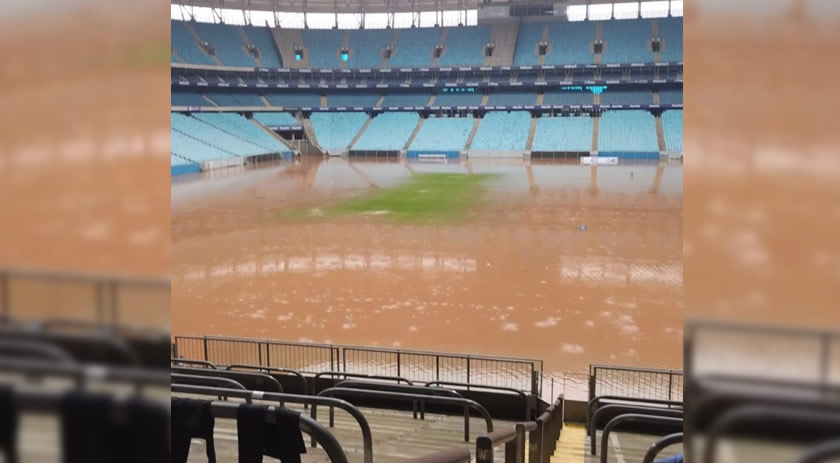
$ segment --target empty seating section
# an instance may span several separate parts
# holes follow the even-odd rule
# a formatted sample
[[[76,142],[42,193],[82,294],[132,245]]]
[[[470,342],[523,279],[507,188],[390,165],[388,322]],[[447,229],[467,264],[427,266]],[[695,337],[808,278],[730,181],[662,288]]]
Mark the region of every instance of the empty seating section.
[[[626,63],[653,62],[653,55],[649,48],[649,43],[652,37],[652,31],[650,19],[635,19],[631,20],[602,21],[602,38],[606,44],[602,53],[601,62],[605,64]]]
[[[381,94],[348,94],[338,93],[336,94],[327,94],[327,105],[331,107],[351,107],[355,106],[364,107],[373,107],[377,102]]]
[[[171,97],[171,106],[213,106],[210,102],[203,98],[200,94],[188,92],[172,92]]]
[[[303,30],[301,34],[305,45],[309,53],[310,65],[313,68],[338,68],[340,63],[339,56],[339,49],[343,46],[345,30]]]
[[[219,149],[202,142],[172,128],[171,131],[171,151],[176,154],[182,157],[199,163],[205,161],[215,160],[234,157],[231,153]]]
[[[537,96],[534,91],[496,91],[498,92],[491,93],[488,99],[488,105],[536,105]]]
[[[256,63],[255,58],[246,50],[246,45],[237,26],[230,26],[222,24],[217,24],[196,22],[191,25],[202,39],[208,42],[215,48],[217,56],[223,64],[233,66],[242,66],[255,67]]]
[[[434,48],[440,41],[442,28],[417,28],[415,29],[402,29],[397,31],[398,35],[397,44],[393,54],[389,61],[389,67],[395,68],[402,67],[417,67],[430,66],[432,62]]]
[[[593,125],[593,119],[587,116],[579,117],[542,117],[538,119],[531,151],[536,152],[540,151],[549,152],[591,152]]]
[[[663,125],[666,150],[673,152],[683,152],[683,110],[668,110],[663,113],[661,117]]]
[[[521,23],[519,29],[513,65],[538,65],[537,43],[541,42],[544,23]]]
[[[271,106],[298,107],[320,107],[321,102],[321,98],[319,94],[293,92],[295,93],[274,93],[265,95]]]
[[[390,94],[386,96],[382,104],[383,107],[394,106],[425,106],[428,102],[430,98],[430,94],[422,93],[398,93],[396,94]]]
[[[599,128],[598,148],[600,153],[659,153],[654,116],[647,111],[637,110],[606,111],[601,117]]]
[[[660,61],[666,61],[671,62],[683,60],[683,22],[682,18],[663,18],[658,20],[658,28],[659,36],[662,40],[660,54]]]
[[[368,117],[365,113],[359,112],[349,112],[347,113],[313,113],[310,118],[317,139],[322,149],[330,151],[342,151],[346,150],[348,146],[364,124]]]
[[[594,104],[594,95],[589,91],[586,90],[582,91],[545,91],[543,98],[543,105],[590,105]]]
[[[439,66],[478,65],[484,64],[484,47],[490,41],[491,27],[485,26],[476,26],[474,27],[466,27],[448,28],[444,52],[439,59]]]
[[[171,154],[171,166],[183,165],[190,164],[190,161],[174,155],[175,154]]]
[[[664,90],[659,90],[658,95],[659,93],[660,104],[683,104],[683,94],[682,90],[674,89],[666,89]]]
[[[264,126],[293,126],[298,125],[298,121],[290,113],[270,112],[258,112],[254,114],[254,119]]]
[[[245,117],[234,113],[202,113],[192,115],[197,119],[230,134],[248,141],[251,143],[264,148],[266,153],[290,153],[288,147],[274,137],[258,127]]]
[[[264,154],[268,152],[265,148],[228,133],[197,119],[182,114],[171,113],[171,127],[172,129],[194,139],[228,153],[239,156],[247,156],[251,155]],[[191,157],[176,150],[173,145],[173,152],[191,158]]]
[[[427,152],[437,152],[458,153],[464,148],[472,130],[474,120],[471,116],[464,118],[429,118],[425,120],[408,150],[408,151]]]
[[[490,112],[485,115],[478,128],[471,146],[471,151],[520,151],[525,150],[530,129],[530,123],[531,117],[529,113],[524,111],[514,111],[512,112]]]
[[[619,104],[626,105],[630,104],[637,105],[649,105],[653,103],[652,94],[651,90],[620,90],[608,89],[600,94],[600,100],[601,104]]]
[[[591,64],[594,60],[591,45],[596,38],[594,22],[584,21],[586,22],[553,23],[549,25],[548,39],[550,46],[545,58],[545,64]]]
[[[480,93],[466,93],[443,92],[438,93],[433,103],[433,106],[476,106],[480,105],[483,95]]]
[[[265,106],[265,104],[259,95],[250,93],[209,93],[205,95],[220,106]]]
[[[355,68],[379,68],[383,60],[383,50],[390,44],[393,34],[393,30],[350,30],[348,67]]]
[[[397,151],[402,150],[416,126],[419,119],[419,114],[412,112],[387,112],[374,117],[364,132],[352,148],[355,150],[378,151]]]
[[[242,26],[250,43],[259,49],[261,62],[264,67],[282,67],[282,59],[279,54],[270,29],[267,27]]]
[[[183,22],[177,21],[171,21],[171,46],[185,62],[194,64],[217,65],[217,62],[200,48],[194,37],[186,27]]]

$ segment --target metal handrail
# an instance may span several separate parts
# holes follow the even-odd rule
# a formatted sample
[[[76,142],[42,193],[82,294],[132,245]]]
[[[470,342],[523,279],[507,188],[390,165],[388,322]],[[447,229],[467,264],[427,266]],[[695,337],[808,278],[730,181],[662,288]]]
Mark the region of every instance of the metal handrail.
[[[661,438],[652,444],[645,454],[642,463],[652,463],[661,451],[672,445],[683,442],[683,432],[670,434]]]
[[[286,373],[299,378],[303,386],[301,390],[305,392],[309,390],[308,383],[305,376],[299,371],[292,369],[273,367],[239,364],[231,364],[223,368],[232,372],[234,368],[251,369],[270,374],[273,372]]]
[[[797,463],[820,463],[831,459],[840,457],[840,439],[834,439],[822,443],[807,450],[797,461]]]
[[[426,387],[431,387],[435,385],[465,387],[469,390],[471,388],[494,390],[509,392],[514,393],[522,397],[523,405],[524,403],[525,413],[523,419],[527,421],[530,417],[530,404],[527,396],[523,391],[513,388],[498,386],[489,386],[455,382],[443,381],[430,381],[425,384]]]
[[[331,388],[320,392],[317,396],[333,396],[338,394],[368,398],[392,399],[409,401],[418,400],[423,400],[429,403],[434,403],[444,405],[455,405],[464,407],[465,425],[465,442],[469,442],[469,409],[471,408],[477,412],[485,419],[487,429],[488,433],[493,431],[493,424],[491,416],[483,406],[472,400],[468,399],[415,394],[365,390],[346,388]],[[313,418],[316,412],[316,407],[312,407]]]
[[[263,380],[275,386],[276,390],[270,392],[285,392],[277,379],[269,375],[260,373],[239,372],[224,370],[214,370],[202,368],[172,367],[171,366],[170,371],[178,373],[199,376],[211,377],[226,378],[225,374],[233,375],[233,378],[228,379],[240,378],[243,379]]]
[[[4,328],[0,328],[0,335],[7,341],[29,341],[56,345],[64,349],[63,343],[68,342],[77,342],[95,345],[101,349],[103,347],[110,350],[110,352],[121,356],[124,363],[130,366],[139,366],[141,363],[139,357],[132,347],[121,338],[101,333],[87,335],[66,333],[56,333],[37,331],[20,330],[16,329],[12,330]]]
[[[313,378],[311,384],[311,394],[315,396],[316,381],[323,376],[329,376],[333,377],[338,376],[343,376],[346,378],[357,378],[378,380],[387,381],[405,382],[409,385],[414,385],[414,383],[408,379],[397,376],[389,376],[371,375],[356,373],[351,373],[334,371],[318,372]]]
[[[207,376],[193,375],[176,373],[172,373],[171,376],[172,380],[172,384],[219,387],[238,390],[248,390],[242,384],[237,381],[227,378]]]
[[[674,401],[662,399],[645,399],[611,395],[599,395],[601,396],[596,396],[588,401],[587,405],[586,422],[587,430],[589,427],[594,409],[599,405],[602,400],[610,400],[626,402],[641,403],[646,403],[662,405],[668,405],[670,410],[670,406],[683,406],[683,401]]]
[[[34,341],[8,341],[4,339],[0,339],[0,355],[14,354],[15,358],[21,354],[35,356],[45,360],[50,360],[59,362],[76,363],[75,359],[67,352],[63,349],[53,344]]]
[[[562,429],[564,409],[564,396],[560,395],[534,422],[536,426],[531,430],[530,437],[530,461],[540,463],[546,463],[548,462],[556,444],[556,441]],[[548,432],[548,437],[546,440],[546,432]]]
[[[359,425],[362,434],[364,463],[373,463],[373,440],[370,425],[362,412],[356,407],[344,400],[335,398],[255,391],[230,390],[221,388],[181,385],[172,384],[171,392],[180,393],[217,396],[222,395],[237,398],[273,401],[285,403],[309,404],[312,409],[311,417],[316,420],[315,405],[330,406],[339,408],[345,411],[354,418]]]
[[[219,369],[217,365],[211,362],[202,360],[196,360],[176,358],[172,357],[171,360],[171,365],[178,366],[174,364],[188,364],[204,366],[210,369],[217,370]]]
[[[388,384],[350,380],[343,380],[332,387],[339,388],[343,387],[348,388],[379,390],[394,392],[401,392],[437,395],[460,398],[464,398],[461,394],[454,390],[441,388],[430,388],[423,386],[416,386],[397,384]],[[425,418],[425,402],[416,400],[413,404],[413,417],[417,420],[418,404],[421,420]]]
[[[591,454],[596,456],[597,446],[597,423],[599,418],[608,412],[613,411],[620,414],[633,413],[645,414],[651,416],[675,417],[680,418],[684,415],[681,410],[672,410],[661,408],[613,404],[612,404],[606,405],[598,409],[593,415],[589,431],[590,435],[590,440]]]
[[[601,443],[601,448],[600,463],[607,463],[609,435],[616,426],[622,423],[632,421],[639,421],[654,424],[680,424],[684,421],[679,418],[665,417],[648,415],[642,414],[630,413],[617,416],[608,422],[602,434]]]
[[[515,457],[517,449],[517,432],[515,427],[511,429],[495,431],[478,437],[476,441],[476,463],[490,463],[494,462],[493,451],[494,446],[505,445],[505,462],[512,461]]]
[[[81,384],[88,380],[96,380],[132,383],[138,386],[145,385],[169,385],[170,379],[168,372],[150,371],[144,369],[106,366],[101,365],[81,364],[25,359],[0,358],[0,371],[49,376],[71,377]]]

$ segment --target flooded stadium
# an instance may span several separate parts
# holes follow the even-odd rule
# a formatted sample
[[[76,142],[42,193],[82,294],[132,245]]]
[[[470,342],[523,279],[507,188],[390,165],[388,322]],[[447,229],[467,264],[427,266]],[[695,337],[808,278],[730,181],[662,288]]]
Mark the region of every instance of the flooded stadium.
[[[545,360],[545,374],[555,377],[557,392],[592,363],[678,368],[682,365],[682,163],[675,161],[589,167],[577,161],[496,161],[433,163],[304,158],[303,162],[279,164],[259,169],[231,171],[173,181],[172,191],[172,305],[173,335],[222,335],[536,358]],[[399,184],[427,171],[467,174],[492,173],[479,204],[454,221],[436,225],[395,223],[382,213],[336,218],[317,217],[322,205]],[[289,218],[284,212],[305,209],[313,217]]]

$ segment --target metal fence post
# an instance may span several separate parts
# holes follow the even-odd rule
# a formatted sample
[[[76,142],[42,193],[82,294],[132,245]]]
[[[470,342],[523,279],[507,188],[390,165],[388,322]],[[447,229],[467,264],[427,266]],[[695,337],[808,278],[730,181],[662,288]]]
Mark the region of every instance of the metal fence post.
[[[206,335],[204,338],[203,336],[203,341],[204,359],[205,361],[209,361],[208,349],[208,345]]]
[[[672,400],[672,390],[673,376],[673,372],[669,372],[668,379],[668,400]]]
[[[347,350],[342,348],[343,360],[343,368],[342,370],[343,372],[347,372]],[[337,346],[336,351],[337,353],[339,348]]]
[[[111,296],[111,321],[115,326],[119,321],[119,309],[118,286],[118,281],[112,280],[110,284]]]
[[[401,353],[398,349],[397,354],[397,376],[401,376]]]
[[[266,358],[266,366],[271,366],[270,353],[270,346],[267,342],[265,346]]]
[[[493,449],[491,440],[486,436],[480,436],[476,442],[476,463],[492,463],[494,458],[493,457]]]
[[[468,355],[467,358],[467,370],[466,368],[467,379],[466,383],[470,384],[470,359],[471,359]]]
[[[258,354],[258,365],[263,366],[262,357],[262,343],[258,342],[256,343]]]

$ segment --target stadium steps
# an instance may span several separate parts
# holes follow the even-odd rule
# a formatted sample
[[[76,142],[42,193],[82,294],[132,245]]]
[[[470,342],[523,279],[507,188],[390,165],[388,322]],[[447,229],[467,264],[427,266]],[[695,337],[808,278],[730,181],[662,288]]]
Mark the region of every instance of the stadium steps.
[[[653,19],[649,22],[651,23],[652,35],[653,38],[659,37],[658,25],[660,25],[656,19]],[[660,52],[652,52],[652,46],[649,41],[649,46],[654,57],[654,62],[660,62]]]
[[[381,94],[378,99],[374,106],[377,107],[381,107],[383,103],[385,98],[385,94]]]
[[[490,43],[495,44],[493,56],[485,56],[484,63],[485,66],[500,66],[512,64],[515,51],[519,28],[520,20],[517,19],[512,21],[496,24],[492,27],[490,39]]]
[[[661,102],[660,96],[658,91],[654,91],[653,93],[652,91],[652,96],[653,104],[659,105]]]
[[[268,99],[264,96],[266,95],[259,95],[265,106],[272,106],[272,105]]]
[[[544,42],[548,42],[549,28],[549,27],[548,23],[547,23],[543,25],[543,27],[541,41]],[[544,65],[545,63],[545,55],[539,55],[538,58],[538,64],[540,65]]]
[[[284,144],[292,153],[295,153],[295,149],[289,142],[289,141],[280,136],[272,130],[266,127],[261,124],[255,119],[249,119],[253,124],[260,128],[267,133],[277,140]]]
[[[525,150],[526,152],[530,152],[532,148],[533,143],[538,119],[535,117],[531,117],[530,127]],[[538,104],[542,104],[539,101]]]
[[[253,45],[249,40],[245,31],[242,27],[236,26],[236,27],[239,32],[241,37],[244,44],[248,47]],[[257,67],[264,67],[261,59],[261,51],[254,57]],[[243,52],[250,55],[250,52],[247,48]]]
[[[469,152],[470,149],[478,129],[479,125],[482,120],[481,118],[475,118],[473,126],[471,132],[465,145],[462,151],[465,152]],[[482,100],[482,105],[484,105],[488,96],[485,94]]]
[[[427,103],[426,102],[426,106],[430,106],[429,107],[433,105],[436,98],[436,94],[432,93]]]
[[[390,46],[392,50],[392,55],[396,50],[400,29],[395,29],[390,42],[388,46]],[[390,59],[384,57],[381,63],[380,68],[388,68]]]
[[[666,148],[663,123],[661,117],[657,116],[655,119],[656,132],[658,145],[660,153],[666,152]]]
[[[349,29],[344,31],[344,35],[342,44],[342,48],[349,50],[350,46],[350,33]],[[339,59],[339,69],[347,69],[347,62]],[[336,49],[336,55],[338,56],[339,51]]]
[[[172,55],[176,58],[177,62],[181,63],[185,63],[185,60],[182,59],[176,50],[172,46],[171,51]]]
[[[324,93],[324,95],[320,95],[320,106],[323,107],[328,107],[328,104],[327,97]]]
[[[440,39],[438,45],[443,46],[442,54],[446,54],[446,38],[448,34],[448,28],[442,28],[441,33]],[[439,67],[439,58],[433,58],[431,66],[434,67]]]
[[[600,121],[600,117],[593,117],[592,120],[593,126],[592,137],[592,145],[591,152],[597,153],[598,151],[599,126]]]
[[[210,103],[213,106],[220,106],[212,100],[210,98],[203,94],[200,95],[200,96]]]
[[[603,32],[602,22],[599,21],[595,23],[595,40],[602,40],[602,30]],[[601,58],[602,54],[594,54],[594,40],[590,45],[590,50],[593,54],[594,58],[594,64],[601,64]],[[606,51],[608,44],[604,44],[603,51]]]
[[[352,149],[352,148],[362,135],[371,123],[374,117],[368,116],[368,118],[355,136],[347,146],[348,151]]]
[[[410,147],[423,125],[426,118],[420,117],[412,133],[408,139],[402,150],[403,153],[407,152],[408,148]],[[432,100],[434,97],[432,95]]]
[[[301,117],[300,122],[304,130],[304,134],[311,145],[319,151],[323,156],[324,151],[319,144],[313,127],[310,119],[308,118]]]
[[[600,94],[594,94],[593,97],[593,104],[601,104],[601,101]]]
[[[310,68],[309,49],[305,46],[300,29],[291,29],[271,27],[270,29],[276,46],[282,59],[283,67],[292,68]],[[300,46],[303,50],[303,59],[298,62],[295,58],[294,46]]]
[[[191,34],[194,38],[199,44],[205,42],[195,30],[192,26],[189,21],[184,21],[183,25]],[[216,62],[218,66],[224,65],[217,56],[208,54],[202,47],[197,45],[198,48],[204,53]]]
[[[553,454],[550,458],[550,463],[584,463],[586,456],[587,447],[586,430],[584,425],[576,423],[565,423],[562,431],[557,441],[555,450]]]

